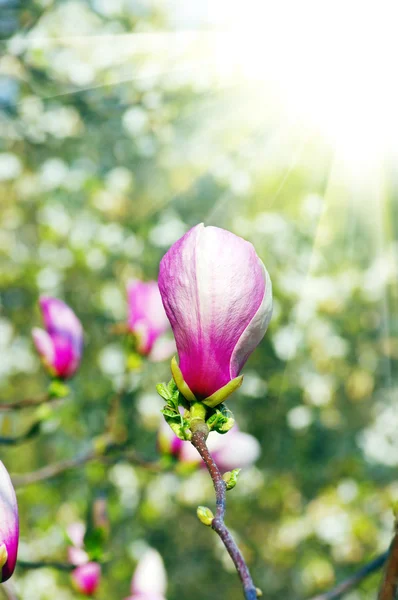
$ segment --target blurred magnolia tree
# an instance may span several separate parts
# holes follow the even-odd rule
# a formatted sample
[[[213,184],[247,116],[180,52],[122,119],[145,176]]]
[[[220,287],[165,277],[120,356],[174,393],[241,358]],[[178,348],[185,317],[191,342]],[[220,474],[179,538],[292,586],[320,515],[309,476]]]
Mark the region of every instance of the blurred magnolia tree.
[[[326,141],[311,137],[261,96],[233,63],[229,69],[202,13],[182,16],[175,3],[92,0],[77,2],[3,0],[0,70],[0,354],[1,404],[42,397],[49,385],[31,340],[31,329],[40,324],[39,295],[62,297],[83,322],[85,346],[80,370],[71,383],[69,396],[53,403],[0,413],[1,455],[16,485],[21,523],[20,564],[11,582],[19,597],[34,600],[75,598],[68,572],[53,568],[27,569],[31,562],[67,563],[67,528],[76,522],[91,523],[93,506],[100,500],[106,502],[109,524],[102,579],[95,598],[127,598],[133,570],[149,546],[163,556],[168,576],[168,600],[216,598],[240,599],[241,591],[226,552],[195,518],[196,505],[212,503],[211,483],[204,471],[180,468],[158,454],[157,437],[163,402],[154,391],[156,382],[170,378],[168,362],[154,363],[132,356],[116,325],[127,321],[127,284],[130,279],[157,279],[159,261],[169,246],[198,221],[226,228],[252,242],[267,267],[274,285],[274,315],[268,334],[245,367],[245,383],[230,402],[241,429],[258,439],[262,453],[255,466],[244,468],[237,487],[229,496],[228,515],[257,584],[267,599],[305,598],[331,587],[388,547],[392,533],[392,502],[397,501],[398,423],[396,370],[398,357],[397,314],[396,179],[385,177],[375,192],[364,173],[360,183],[347,177],[348,166],[336,162]],[[349,597],[353,600],[375,598],[381,574],[366,579]],[[124,452],[102,456],[110,430]]]

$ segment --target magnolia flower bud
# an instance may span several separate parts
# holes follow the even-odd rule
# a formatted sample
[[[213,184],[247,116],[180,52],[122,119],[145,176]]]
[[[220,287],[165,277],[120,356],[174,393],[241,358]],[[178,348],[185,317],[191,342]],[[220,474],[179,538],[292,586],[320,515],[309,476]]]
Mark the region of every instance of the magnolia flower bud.
[[[203,524],[210,527],[214,519],[214,515],[213,513],[208,507],[204,506],[198,506],[197,511],[197,515],[199,519]]]
[[[163,600],[165,595],[167,582],[166,578],[166,574],[162,558],[156,550],[152,549],[148,549],[141,558],[137,566],[132,579],[131,588],[132,595],[130,599],[139,600]]]
[[[19,523],[17,502],[15,492],[9,475],[3,463],[0,460],[0,583],[7,581],[13,573],[15,568],[17,556],[19,536]]]
[[[99,586],[101,574],[101,568],[99,564],[94,562],[89,562],[82,565],[73,570],[71,574],[73,584],[79,592],[87,596],[93,595]]]
[[[137,337],[137,349],[139,353],[146,356],[151,354],[154,349],[155,352],[160,336],[166,332],[169,327],[169,323],[164,310],[157,283],[155,281],[145,282],[134,280],[128,284],[128,307],[129,311],[128,320],[128,324],[129,330]],[[164,357],[165,347],[159,350],[159,359],[155,355],[154,360],[163,360],[163,358],[168,358],[173,352],[175,347],[170,345],[166,347],[167,353]]]
[[[33,340],[38,351],[42,358],[43,362],[51,374],[62,379],[66,379],[72,377],[77,370],[79,366],[82,354],[83,344],[83,332],[81,324],[72,309],[59,299],[48,297],[41,297],[39,301],[46,331],[35,327],[32,331]]]
[[[176,341],[179,358],[179,367],[186,384],[197,399],[206,399],[228,384],[237,377],[249,356],[263,338],[272,314],[272,291],[270,278],[263,264],[250,243],[227,231],[216,227],[205,227],[201,223],[190,230],[170,248],[160,263],[159,287],[166,312],[171,324]],[[238,380],[231,390],[240,385]]]

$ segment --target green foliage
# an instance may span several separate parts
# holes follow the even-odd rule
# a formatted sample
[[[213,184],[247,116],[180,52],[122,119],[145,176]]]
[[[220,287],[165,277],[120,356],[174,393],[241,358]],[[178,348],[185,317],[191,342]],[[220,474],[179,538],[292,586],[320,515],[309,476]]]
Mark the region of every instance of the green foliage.
[[[167,384],[162,383],[155,386],[158,393],[167,403],[161,412],[164,416],[166,421],[169,425],[177,437],[183,440],[189,440],[191,436],[191,432],[189,430],[189,421],[185,416],[180,413],[179,406],[185,404],[186,406],[186,401],[180,393],[173,379]]]
[[[241,469],[237,468],[239,469],[234,469],[231,471],[224,473],[223,478],[226,484],[226,488],[228,492],[230,490],[232,489],[237,485],[239,473],[241,472]]]
[[[223,404],[219,404],[216,408],[211,410],[211,415],[207,418],[206,422],[211,432],[213,430],[221,434],[227,433],[234,426],[235,422],[234,417],[232,411]]]

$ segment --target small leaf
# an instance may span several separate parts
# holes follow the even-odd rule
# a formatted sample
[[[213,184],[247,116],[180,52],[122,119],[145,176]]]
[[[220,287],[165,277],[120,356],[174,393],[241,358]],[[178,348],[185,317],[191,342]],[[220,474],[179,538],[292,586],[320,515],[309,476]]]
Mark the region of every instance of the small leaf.
[[[167,404],[165,408],[161,410],[161,412],[166,418],[166,416],[171,418],[180,417],[180,414],[175,412],[175,410],[168,408]]]
[[[177,420],[177,416],[170,417],[169,416],[165,416],[166,421],[173,431],[177,437],[183,440],[191,440],[191,433],[189,430],[189,422],[180,415],[178,415],[179,418]]]
[[[164,400],[168,401],[171,397],[172,395],[167,384],[165,383],[160,383],[156,385],[157,394],[158,393]]]
[[[241,470],[242,469],[238,468],[231,471],[224,473],[223,478],[226,484],[226,487],[227,491],[232,489],[236,486],[238,478],[238,476]]]
[[[216,408],[215,408],[213,413],[207,421],[207,424],[210,430],[216,431],[221,434],[225,434],[233,427],[235,422],[233,414],[225,405],[221,404]]]

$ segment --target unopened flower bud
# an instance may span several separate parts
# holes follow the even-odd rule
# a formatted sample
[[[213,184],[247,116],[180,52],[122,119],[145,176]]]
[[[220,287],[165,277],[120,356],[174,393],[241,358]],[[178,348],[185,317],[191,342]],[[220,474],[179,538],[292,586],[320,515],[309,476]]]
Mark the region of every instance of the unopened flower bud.
[[[204,400],[213,396],[211,403],[213,407],[220,403],[242,383],[239,374],[251,353],[263,338],[272,314],[272,291],[270,278],[263,264],[250,243],[227,231],[216,227],[205,227],[201,223],[190,230],[170,248],[160,263],[159,287],[166,313],[170,321],[175,338],[179,357],[179,372],[175,369],[174,377],[179,388],[178,379],[182,379],[185,391],[193,395],[188,400]]]
[[[203,524],[207,526],[211,526],[212,523],[214,518],[214,515],[211,510],[207,507],[203,506],[199,506],[197,509],[197,515],[199,519]]]
[[[16,563],[19,537],[19,525],[18,510],[15,492],[9,475],[3,463],[0,460],[0,582],[5,582],[10,578],[14,571]]]
[[[82,565],[73,570],[71,574],[72,580],[75,587],[79,592],[87,596],[93,595],[99,586],[101,574],[101,568],[99,564],[94,562],[89,562]]]
[[[46,330],[35,328],[32,331],[33,340],[38,352],[41,356],[45,366],[51,374],[62,379],[66,379],[72,377],[77,370],[80,364],[83,346],[83,332],[81,324],[72,309],[59,299],[50,297],[40,297],[40,305]]]

